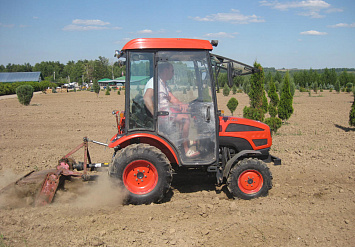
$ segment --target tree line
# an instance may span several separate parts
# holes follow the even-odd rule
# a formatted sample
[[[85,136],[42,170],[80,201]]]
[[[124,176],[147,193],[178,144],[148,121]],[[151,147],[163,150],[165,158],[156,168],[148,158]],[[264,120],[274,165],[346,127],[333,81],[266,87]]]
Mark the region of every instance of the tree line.
[[[117,62],[109,64],[109,59],[104,57],[99,56],[99,58],[95,60],[90,60],[68,61],[67,64],[63,64],[58,61],[44,61],[37,63],[33,66],[31,64],[27,63],[21,65],[19,64],[12,64],[10,63],[5,66],[0,64],[0,72],[30,72],[41,71],[44,81],[63,83],[74,82],[78,82],[79,84],[93,82],[99,80],[103,78],[108,78],[113,79],[122,76],[126,68]]]
[[[307,70],[276,70],[272,68],[265,68],[264,71],[265,75],[264,84],[265,90],[268,91],[272,80],[275,83],[276,91],[281,93],[282,86],[286,72],[289,73],[289,79],[292,92],[296,89],[303,91],[307,91],[315,89],[324,89],[340,91],[351,91],[352,86],[355,85],[355,69],[336,69],[334,68],[330,69],[326,68],[321,70],[315,70],[311,69]],[[250,83],[251,76],[235,77],[234,80],[234,86],[238,89],[244,91],[245,93],[249,93],[251,88]],[[218,85],[222,89],[227,82],[227,73],[220,73],[218,76]]]

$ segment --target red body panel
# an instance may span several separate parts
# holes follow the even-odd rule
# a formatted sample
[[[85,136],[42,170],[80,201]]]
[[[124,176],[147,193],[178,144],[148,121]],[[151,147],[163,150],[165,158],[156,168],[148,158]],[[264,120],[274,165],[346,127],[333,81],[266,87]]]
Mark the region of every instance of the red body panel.
[[[179,164],[179,162],[174,150],[168,142],[158,136],[152,134],[146,133],[134,133],[134,134],[123,136],[115,141],[114,141],[117,135],[111,138],[111,142],[109,143],[108,147],[113,148],[119,145],[120,145],[121,149],[131,144],[131,140],[138,139],[139,139],[140,143],[146,143],[156,147],[162,151],[167,157],[171,163],[175,163]]]
[[[123,50],[140,49],[193,49],[208,50],[212,50],[213,48],[210,42],[206,40],[191,39],[175,38],[141,38],[137,39],[134,39],[128,42],[122,49]]]
[[[272,143],[271,133],[269,126],[261,122],[253,120],[243,118],[233,117],[228,117],[220,116],[219,122],[220,126],[220,130],[219,135],[221,137],[231,137],[242,138],[248,141],[254,150],[258,150],[267,148],[271,147]],[[235,124],[253,127],[258,128],[263,130],[255,131],[246,131],[230,132],[226,132],[226,129],[229,124]],[[252,140],[267,139],[267,144],[259,146],[256,146]]]

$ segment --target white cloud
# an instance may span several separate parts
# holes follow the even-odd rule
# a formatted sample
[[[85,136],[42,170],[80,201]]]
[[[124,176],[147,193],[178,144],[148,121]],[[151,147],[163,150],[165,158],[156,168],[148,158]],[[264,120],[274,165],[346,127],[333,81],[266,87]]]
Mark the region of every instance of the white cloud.
[[[73,23],[66,26],[61,30],[66,31],[83,31],[100,30],[111,29],[116,30],[123,29],[120,27],[109,27],[110,23],[109,22],[105,22],[101,20],[88,20],[76,19],[71,22]]]
[[[331,5],[322,0],[311,0],[299,1],[285,2],[281,3],[277,1],[268,1],[264,0],[259,2],[262,6],[269,6],[275,9],[282,10],[287,10],[293,8],[303,8],[316,9],[329,8]]]
[[[310,11],[308,12],[299,12],[298,15],[307,16],[313,18],[324,18],[325,16],[326,15],[322,15],[318,12],[320,11]]]
[[[339,23],[337,24],[328,26],[328,27],[335,28],[339,28],[343,27],[348,28],[353,28],[355,27],[355,23],[350,24],[346,23]]]
[[[156,34],[163,33],[166,31],[162,29],[163,30],[154,31],[149,29],[145,29],[143,30],[137,31],[138,34]]]
[[[65,26],[63,29],[65,31],[84,31],[97,30],[101,30],[108,29],[108,27],[96,26],[82,26],[70,24],[70,25]]]
[[[324,12],[329,13],[343,12],[343,9],[339,8],[332,8],[328,9]]]
[[[299,15],[307,16],[313,18],[321,18],[326,17],[319,12],[323,11],[323,9],[326,13],[339,12],[343,11],[342,10],[342,9],[331,8],[330,4],[322,0],[312,0],[296,1],[282,2],[282,3],[276,0],[277,1],[270,1],[264,0],[259,2],[261,6],[266,6],[282,11],[287,11],[291,9],[298,9],[302,11],[296,13]]]
[[[131,38],[124,38],[120,40],[114,42],[115,44],[119,44],[120,45],[125,44],[129,41],[133,39]]]
[[[153,32],[154,31],[147,29],[143,29],[145,30],[141,30],[136,33],[145,34],[152,34]]]
[[[12,24],[6,24],[0,23],[0,27],[11,28],[12,28],[16,25]]]
[[[109,22],[105,22],[100,20],[88,20],[76,19],[72,21],[72,24],[78,25],[93,26],[103,26],[111,24]]]
[[[299,33],[302,35],[312,35],[317,36],[326,35],[329,33],[316,31],[314,30],[309,30],[311,31],[306,31]]]
[[[233,36],[239,34],[236,32],[231,34],[229,33],[223,32],[220,32],[216,33],[209,33],[204,35],[205,37],[220,38],[233,38],[236,36]]]
[[[213,22],[217,21],[222,22],[227,22],[235,24],[247,24],[252,23],[265,22],[265,20],[260,17],[255,15],[256,14],[250,15],[245,15],[241,14],[239,10],[232,9],[231,12],[227,13],[220,13],[208,15],[204,17],[193,17],[191,18],[197,21],[204,21]]]

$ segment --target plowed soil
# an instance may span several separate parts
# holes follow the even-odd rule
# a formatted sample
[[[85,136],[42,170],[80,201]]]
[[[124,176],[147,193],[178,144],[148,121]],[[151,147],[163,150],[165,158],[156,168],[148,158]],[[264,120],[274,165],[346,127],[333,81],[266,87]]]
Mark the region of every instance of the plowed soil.
[[[214,177],[190,176],[174,180],[172,189],[163,203],[137,206],[121,204],[124,194],[115,183],[107,179],[106,172],[100,173],[98,182],[90,183],[79,180],[68,181],[63,190],[58,191],[53,204],[42,207],[32,207],[31,195],[23,191],[0,197],[0,246],[355,246],[355,129],[348,126],[348,118],[353,96],[347,93],[326,92],[316,94],[296,93],[294,100],[294,114],[273,137],[272,154],[282,159],[282,166],[269,165],[273,175],[273,187],[268,196],[248,201],[228,198],[224,187],[216,187]],[[81,143],[84,136],[97,141],[106,142],[116,133],[115,118],[111,115],[112,110],[123,110],[124,96],[113,92],[108,96],[85,92],[72,92],[52,94],[35,94],[29,106],[21,106],[16,98],[0,100],[0,188],[32,170],[41,170],[54,168],[60,158]],[[239,94],[226,97],[218,93],[219,108],[224,110],[226,115],[230,113],[226,105],[231,96],[238,98],[239,104],[234,116],[242,116],[243,107],[249,103],[247,95]],[[93,162],[110,162],[113,151],[100,145],[88,144]],[[78,161],[83,161],[83,150],[73,156]]]

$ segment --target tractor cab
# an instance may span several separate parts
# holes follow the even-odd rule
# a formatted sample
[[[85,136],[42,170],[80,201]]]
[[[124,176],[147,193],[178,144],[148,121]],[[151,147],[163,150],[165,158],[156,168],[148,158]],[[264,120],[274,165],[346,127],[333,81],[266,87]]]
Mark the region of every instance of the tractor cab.
[[[209,52],[213,46],[206,40],[172,39],[138,39],[127,43],[120,54],[125,56],[127,69],[126,82],[126,134],[143,133],[152,134],[158,136],[168,143],[175,151],[180,164],[187,165],[207,165],[215,163],[218,152],[218,145],[217,141],[218,131],[216,99],[213,81],[213,75]]]

